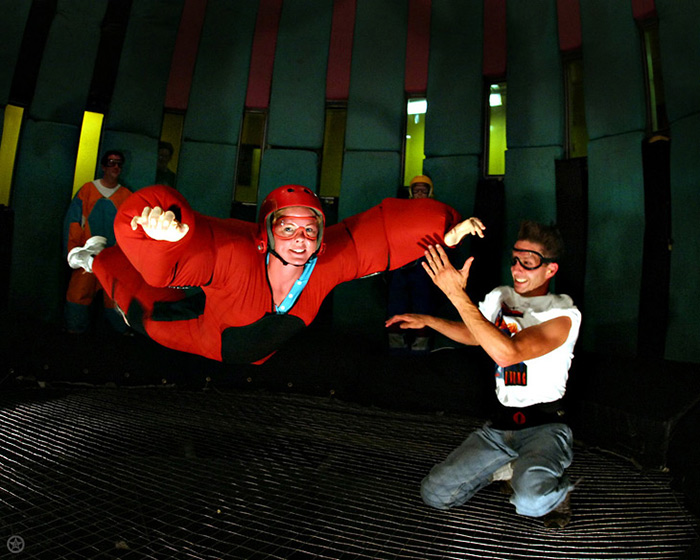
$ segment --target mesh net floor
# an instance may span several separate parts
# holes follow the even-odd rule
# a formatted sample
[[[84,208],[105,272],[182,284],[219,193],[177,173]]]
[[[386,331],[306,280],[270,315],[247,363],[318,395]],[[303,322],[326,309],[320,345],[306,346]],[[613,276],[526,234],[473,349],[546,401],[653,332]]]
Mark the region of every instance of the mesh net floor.
[[[248,392],[188,392],[170,388],[70,387],[6,391],[0,397],[0,557],[7,538],[18,535],[25,543],[20,558],[125,558],[240,559],[354,558],[613,559],[680,558],[698,538],[698,521],[683,505],[683,497],[670,488],[670,475],[656,471],[641,471],[623,459],[577,444],[574,462],[569,471],[573,480],[584,477],[572,496],[573,518],[565,529],[545,529],[540,520],[518,516],[504,495],[490,485],[464,506],[445,512],[425,507],[419,497],[419,482],[433,464],[443,459],[482,420],[466,418],[388,411],[317,397]]]

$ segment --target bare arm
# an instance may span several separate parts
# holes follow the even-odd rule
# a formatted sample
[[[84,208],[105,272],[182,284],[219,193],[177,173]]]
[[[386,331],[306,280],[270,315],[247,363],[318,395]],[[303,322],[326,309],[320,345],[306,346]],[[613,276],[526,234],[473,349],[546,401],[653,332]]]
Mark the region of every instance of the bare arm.
[[[384,323],[386,327],[397,324],[403,329],[419,329],[428,327],[440,333],[454,341],[467,345],[477,345],[476,341],[469,329],[464,323],[421,314],[401,314],[392,317]],[[483,238],[485,227],[477,217],[472,217],[459,223],[450,229],[444,236],[445,243],[449,246],[454,247],[467,235],[476,235]]]
[[[415,314],[401,314],[391,317],[385,324],[386,328],[397,323],[401,329],[419,329],[428,327],[440,333],[454,341],[467,345],[476,345],[476,341],[467,327],[463,322],[449,320],[427,315]]]
[[[468,258],[461,270],[454,269],[441,246],[431,247],[426,252],[426,262],[423,266],[433,281],[448,297],[459,313],[467,329],[474,338],[474,344],[480,345],[499,366],[506,366],[544,355],[559,347],[565,342],[571,327],[571,319],[567,317],[559,317],[525,329],[510,337],[503,335],[494,324],[487,320],[468,296],[465,291],[473,258]]]

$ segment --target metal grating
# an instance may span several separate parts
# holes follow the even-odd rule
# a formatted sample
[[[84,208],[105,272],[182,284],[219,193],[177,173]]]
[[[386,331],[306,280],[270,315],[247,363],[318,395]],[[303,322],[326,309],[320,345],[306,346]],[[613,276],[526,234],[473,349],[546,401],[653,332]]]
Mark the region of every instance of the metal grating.
[[[564,530],[545,529],[539,520],[517,516],[507,498],[489,486],[465,506],[445,513],[423,506],[418,493],[420,481],[433,464],[443,458],[481,421],[476,419],[386,411],[323,398],[246,392],[185,392],[171,388],[74,387],[16,390],[0,394],[0,557],[5,557],[4,543],[11,535],[21,536],[26,546],[17,558],[84,559],[130,558],[219,559],[521,559],[678,559],[698,539],[698,520],[685,509],[681,496],[670,489],[670,474],[639,470],[623,459],[578,445],[570,476],[584,479],[572,496],[573,520]]]

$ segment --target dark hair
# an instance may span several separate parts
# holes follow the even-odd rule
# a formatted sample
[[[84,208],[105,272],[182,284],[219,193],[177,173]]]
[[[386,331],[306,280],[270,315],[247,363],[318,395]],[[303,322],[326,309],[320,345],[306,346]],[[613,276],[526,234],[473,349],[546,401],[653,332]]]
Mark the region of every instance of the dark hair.
[[[564,244],[562,236],[556,224],[546,225],[533,221],[526,220],[521,222],[517,240],[528,241],[540,244],[543,248],[545,257],[556,259],[564,255]]]
[[[110,157],[116,156],[121,158],[123,163],[125,163],[125,156],[121,151],[117,150],[109,150],[104,153],[101,159],[101,165],[106,166]]]
[[[168,150],[171,157],[174,153],[174,146],[169,142],[163,141],[159,141],[158,147],[159,151],[160,149],[164,149]]]

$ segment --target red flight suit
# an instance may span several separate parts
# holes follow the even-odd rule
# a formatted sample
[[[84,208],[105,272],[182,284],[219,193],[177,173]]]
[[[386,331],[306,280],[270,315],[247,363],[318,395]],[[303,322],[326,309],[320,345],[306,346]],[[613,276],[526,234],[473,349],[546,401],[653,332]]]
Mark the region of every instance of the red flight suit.
[[[137,191],[120,208],[114,224],[118,245],[104,250],[94,258],[93,270],[106,290],[126,314],[132,327],[166,347],[229,363],[260,363],[277,350],[285,341],[311,323],[328,293],[338,284],[375,273],[398,268],[422,256],[428,244],[443,243],[443,235],[460,221],[459,215],[453,208],[432,199],[409,200],[387,199],[375,207],[324,229],[325,250],[319,256],[308,283],[292,308],[285,314],[276,313],[267,277],[266,254],[260,251],[259,224],[233,219],[212,218],[194,211],[179,192],[164,186],[152,186]],[[148,237],[140,226],[133,232],[130,224],[133,217],[141,214],[145,206],[172,210],[179,221],[189,226],[189,233],[179,242],[156,241]]]

